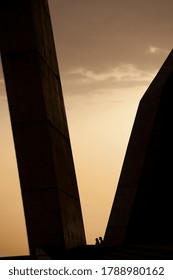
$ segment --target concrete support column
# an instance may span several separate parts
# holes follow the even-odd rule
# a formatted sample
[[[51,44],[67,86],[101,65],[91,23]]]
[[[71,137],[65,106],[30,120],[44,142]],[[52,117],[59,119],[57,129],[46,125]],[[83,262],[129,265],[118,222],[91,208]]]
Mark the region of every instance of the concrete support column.
[[[50,248],[67,249],[78,245],[85,244],[85,237],[80,202],[73,161],[69,135],[60,80],[49,11],[47,0],[1,0],[0,17],[1,24],[0,37],[0,48],[8,99],[13,133],[19,173],[30,250],[33,251],[37,248]]]

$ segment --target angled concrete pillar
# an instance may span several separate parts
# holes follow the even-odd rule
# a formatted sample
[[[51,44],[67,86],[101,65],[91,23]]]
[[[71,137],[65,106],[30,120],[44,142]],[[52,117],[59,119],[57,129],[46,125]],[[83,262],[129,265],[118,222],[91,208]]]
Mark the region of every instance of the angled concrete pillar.
[[[33,251],[37,248],[56,248],[67,249],[78,245],[85,244],[85,237],[79,197],[66,118],[59,73],[47,0],[2,0],[0,6],[0,48],[7,92],[13,133],[19,173],[30,250]]]
[[[105,243],[110,244],[173,244],[173,229],[172,225],[173,207],[172,199],[173,195],[173,188],[172,183],[173,179],[172,174],[173,144],[173,111],[172,107],[173,101],[173,51],[172,51],[158,73],[146,92],[140,102],[128,146],[118,186],[108,224],[105,236]]]

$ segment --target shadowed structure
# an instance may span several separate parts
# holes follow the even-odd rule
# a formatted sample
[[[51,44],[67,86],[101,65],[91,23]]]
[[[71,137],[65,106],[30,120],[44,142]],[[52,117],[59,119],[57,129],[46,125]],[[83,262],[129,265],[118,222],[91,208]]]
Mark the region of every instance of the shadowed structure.
[[[72,155],[63,99],[60,79],[55,49],[48,5],[47,0],[2,0],[0,6],[0,49],[7,93],[19,173],[28,236],[29,246],[31,254],[35,254],[36,248],[42,248],[47,250],[58,249],[68,249],[80,245],[85,244],[85,237],[78,191]]]
[[[173,195],[173,188],[172,183],[173,179],[172,172],[173,144],[173,134],[172,130],[173,120],[173,111],[172,107],[173,101],[173,51],[172,51],[158,73],[146,92],[140,102],[127,150],[121,174],[115,198],[109,220],[105,236],[105,243],[110,245],[129,244],[173,244],[173,229],[172,225],[173,207],[172,199]]]

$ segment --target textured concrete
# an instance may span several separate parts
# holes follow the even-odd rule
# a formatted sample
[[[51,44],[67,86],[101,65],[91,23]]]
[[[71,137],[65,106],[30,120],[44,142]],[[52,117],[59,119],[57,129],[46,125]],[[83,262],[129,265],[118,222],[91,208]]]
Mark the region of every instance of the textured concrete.
[[[173,52],[171,52],[167,59],[151,84],[141,100],[139,106],[132,131],[127,150],[119,182],[108,224],[105,236],[105,244],[173,244],[173,229],[172,225],[173,205],[172,201],[173,193],[172,180],[173,182],[172,169],[173,147],[173,134],[172,130],[173,122],[173,112],[172,108],[173,100]]]
[[[59,249],[66,249],[80,245],[85,244],[85,237],[78,191],[72,155],[60,80],[49,11],[47,0],[3,0],[0,5],[0,47],[10,112],[13,133],[18,166],[24,207],[30,251],[34,253],[36,248]]]

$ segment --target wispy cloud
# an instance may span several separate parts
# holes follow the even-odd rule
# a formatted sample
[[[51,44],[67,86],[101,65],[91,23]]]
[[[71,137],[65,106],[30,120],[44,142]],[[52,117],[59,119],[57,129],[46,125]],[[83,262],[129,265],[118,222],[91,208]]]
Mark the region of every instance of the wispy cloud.
[[[81,84],[89,84],[93,83],[109,81],[122,82],[126,83],[127,82],[145,82],[150,81],[154,77],[155,71],[152,72],[139,69],[135,65],[131,64],[122,64],[115,67],[113,68],[104,72],[97,73],[91,70],[81,67],[73,69],[66,74],[73,76],[74,81],[75,81]]]
[[[162,49],[158,47],[154,46],[149,46],[147,51],[148,53],[156,55],[157,54],[165,54],[169,53],[169,51],[165,49]]]

